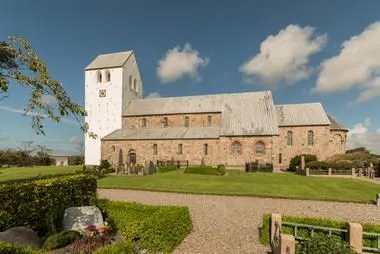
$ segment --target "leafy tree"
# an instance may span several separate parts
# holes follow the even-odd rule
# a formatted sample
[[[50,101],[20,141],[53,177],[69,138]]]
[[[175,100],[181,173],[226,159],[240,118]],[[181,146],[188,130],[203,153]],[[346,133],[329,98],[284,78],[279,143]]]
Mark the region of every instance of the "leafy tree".
[[[32,48],[30,43],[25,39],[18,36],[13,36],[5,41],[0,41],[0,98],[7,97],[11,80],[15,80],[18,84],[30,89],[31,93],[28,104],[25,109],[25,114],[29,114],[33,115],[33,121],[32,128],[39,134],[45,134],[43,123],[46,117],[54,122],[60,122],[64,118],[70,116],[74,117],[80,125],[81,130],[88,132],[88,124],[81,121],[86,114],[85,110],[78,104],[72,101],[61,84],[49,76],[48,69]],[[43,96],[51,95],[56,98],[57,104],[53,106],[48,104],[43,100]],[[92,137],[97,136],[93,133],[87,133]]]

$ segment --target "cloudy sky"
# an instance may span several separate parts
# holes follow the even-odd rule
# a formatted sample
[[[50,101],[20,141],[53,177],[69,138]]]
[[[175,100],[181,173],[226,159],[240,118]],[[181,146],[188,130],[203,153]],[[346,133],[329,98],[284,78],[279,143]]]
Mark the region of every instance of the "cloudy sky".
[[[329,0],[266,0],[204,1],[200,0],[126,1],[93,1],[3,0],[0,9],[0,40],[6,39],[9,35],[18,34],[29,39],[35,49],[48,66],[51,75],[62,83],[74,100],[82,104],[84,100],[84,68],[97,54],[134,50],[142,73],[145,97],[161,97],[271,90],[276,104],[311,102],[322,102],[325,109],[351,130],[348,147],[366,146],[373,151],[380,152],[380,1]],[[21,114],[30,92],[12,83],[8,98],[0,101],[0,147],[16,147],[22,140],[31,140],[54,149],[55,153],[64,154],[76,153],[75,146],[83,137],[77,124],[69,119],[59,124],[48,123],[46,127],[47,136],[37,136],[31,128],[31,118]],[[46,97],[46,102],[55,104],[54,98]]]

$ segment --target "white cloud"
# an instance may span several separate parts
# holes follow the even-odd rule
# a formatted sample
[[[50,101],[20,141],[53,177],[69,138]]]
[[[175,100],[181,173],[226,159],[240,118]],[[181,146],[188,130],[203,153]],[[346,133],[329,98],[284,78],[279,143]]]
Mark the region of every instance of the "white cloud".
[[[313,37],[314,32],[314,28],[307,26],[303,28],[298,25],[289,25],[277,34],[268,36],[260,45],[260,53],[250,59],[242,65],[238,70],[244,74],[244,80],[248,83],[259,82],[264,86],[270,88],[274,88],[281,82],[285,82],[288,84],[293,84],[310,76],[312,69],[308,64],[310,56],[322,50],[327,41],[327,34]]]
[[[73,136],[69,139],[70,143],[75,144],[77,144],[83,142],[83,139],[81,139],[77,136]]]
[[[315,91],[321,93],[335,93],[348,91],[354,88],[360,88],[360,93],[355,102],[363,102],[368,101],[375,97],[380,96],[380,42],[380,20],[370,25],[362,32],[358,35],[354,36],[342,43],[342,48],[338,56],[336,56],[323,61],[321,65],[321,71],[317,80]]]
[[[367,117],[364,122],[364,124],[366,127],[370,127],[372,124],[372,123],[371,119]]]
[[[57,99],[52,95],[42,95],[41,98],[42,101],[47,104],[51,106],[56,105],[57,103]]]
[[[161,98],[162,97],[159,93],[155,92],[151,93],[150,93],[146,96],[144,97],[147,98]]]
[[[379,154],[380,154],[380,129],[379,129],[375,131],[371,131],[362,123],[358,123],[351,128],[347,136],[347,149],[351,149],[359,147],[365,147],[372,152]]]
[[[209,58],[203,58],[199,55],[198,51],[191,48],[190,44],[185,44],[182,50],[179,46],[169,50],[163,58],[159,61],[157,69],[157,74],[160,79],[162,83],[168,83],[173,82],[185,76],[188,76],[193,79],[200,80],[200,77],[197,70],[201,67],[205,67],[209,62]]]

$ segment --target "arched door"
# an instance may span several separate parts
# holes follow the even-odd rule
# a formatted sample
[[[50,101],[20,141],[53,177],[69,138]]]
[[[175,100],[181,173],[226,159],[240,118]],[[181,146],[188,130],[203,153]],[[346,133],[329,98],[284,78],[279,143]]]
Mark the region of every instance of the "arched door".
[[[128,154],[128,160],[129,164],[136,165],[136,154],[135,149],[134,151],[133,149],[129,151]]]

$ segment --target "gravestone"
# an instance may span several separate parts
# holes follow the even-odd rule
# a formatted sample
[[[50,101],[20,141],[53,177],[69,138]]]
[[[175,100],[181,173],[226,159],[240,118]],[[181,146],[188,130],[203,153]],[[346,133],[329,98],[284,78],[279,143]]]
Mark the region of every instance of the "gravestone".
[[[24,227],[15,227],[7,230],[3,232],[0,232],[0,241],[3,241],[12,244],[20,245],[25,247],[38,248],[42,245],[42,241],[37,234],[32,229]]]
[[[71,207],[65,210],[63,222],[63,226],[64,230],[73,230],[83,234],[85,228],[89,225],[94,225],[97,227],[104,227],[103,217],[99,208],[95,206],[83,206],[81,207]]]

